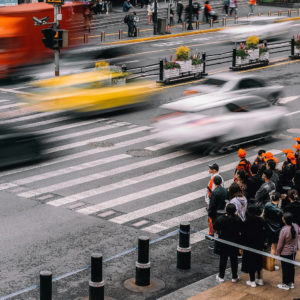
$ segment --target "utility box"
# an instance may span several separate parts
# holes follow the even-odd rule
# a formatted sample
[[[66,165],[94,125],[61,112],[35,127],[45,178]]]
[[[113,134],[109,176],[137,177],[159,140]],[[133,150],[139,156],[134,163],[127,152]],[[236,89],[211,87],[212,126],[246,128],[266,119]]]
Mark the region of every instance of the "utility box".
[[[167,19],[158,18],[157,23],[157,30],[158,34],[166,34],[167,30]]]

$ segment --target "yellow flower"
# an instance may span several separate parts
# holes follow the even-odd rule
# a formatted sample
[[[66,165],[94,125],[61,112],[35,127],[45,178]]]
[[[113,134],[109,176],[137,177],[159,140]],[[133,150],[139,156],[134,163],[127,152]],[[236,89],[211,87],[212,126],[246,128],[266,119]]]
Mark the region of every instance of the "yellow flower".
[[[246,43],[249,48],[256,48],[256,46],[257,46],[259,42],[259,38],[255,36],[250,36],[252,37],[248,37]]]
[[[189,58],[189,56],[190,50],[188,46],[180,46],[180,47],[176,49],[176,60],[183,61],[188,60]]]

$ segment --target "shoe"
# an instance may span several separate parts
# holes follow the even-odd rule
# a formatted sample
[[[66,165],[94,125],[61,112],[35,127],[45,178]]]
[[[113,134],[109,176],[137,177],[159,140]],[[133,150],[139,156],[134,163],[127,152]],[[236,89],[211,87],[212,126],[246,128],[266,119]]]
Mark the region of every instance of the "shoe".
[[[242,255],[238,255],[238,259],[242,259]]]
[[[289,285],[288,285],[281,283],[282,284],[278,284],[277,287],[284,290],[289,290],[290,289]]]
[[[263,286],[264,284],[263,280],[261,279],[256,279],[256,284],[260,286]]]
[[[207,247],[211,250],[214,250],[214,244],[210,245]]]
[[[280,267],[279,266],[275,265],[275,269],[276,271],[280,269]]]
[[[295,287],[294,283],[290,283],[289,285],[290,289],[294,289]]]
[[[256,285],[255,281],[251,282],[253,281],[246,281],[246,283],[247,285],[252,287],[255,288],[256,286]]]
[[[239,275],[237,278],[232,278],[232,282],[234,283],[238,282],[240,278],[239,279]]]
[[[221,283],[224,282],[224,278],[219,277],[219,275],[216,275],[216,281]]]

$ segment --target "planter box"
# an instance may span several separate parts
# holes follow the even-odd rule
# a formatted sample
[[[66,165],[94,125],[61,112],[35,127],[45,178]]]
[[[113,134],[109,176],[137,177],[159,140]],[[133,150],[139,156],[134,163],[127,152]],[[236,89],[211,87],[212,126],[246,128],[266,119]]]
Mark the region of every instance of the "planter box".
[[[180,69],[175,68],[173,69],[164,69],[163,76],[164,79],[175,78],[173,77],[178,77],[180,72]]]
[[[249,59],[251,61],[260,59],[259,58],[259,49],[250,49],[249,51],[248,49]]]
[[[203,69],[203,64],[200,64],[196,65],[192,65],[191,68],[191,72],[194,73],[201,73]]]
[[[236,65],[241,65],[250,63],[249,62],[249,58],[248,57],[244,59],[240,59],[242,58],[238,56],[236,58]]]
[[[191,72],[192,66],[192,61],[190,60],[186,60],[188,61],[177,61],[175,62],[179,64],[181,68],[180,69],[180,73],[182,73]]]
[[[260,55],[259,58],[260,61],[265,61],[269,60],[269,52],[270,51],[266,52]]]
[[[300,55],[300,49],[297,49],[295,46],[294,51],[295,56],[296,55]]]

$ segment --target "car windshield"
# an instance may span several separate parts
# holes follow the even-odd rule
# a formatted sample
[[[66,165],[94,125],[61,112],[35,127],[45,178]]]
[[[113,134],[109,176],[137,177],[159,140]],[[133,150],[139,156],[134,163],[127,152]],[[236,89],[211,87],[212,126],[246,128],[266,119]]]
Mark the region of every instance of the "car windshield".
[[[222,87],[227,81],[215,78],[207,78],[206,80],[201,83],[204,85],[211,85],[219,87]]]

